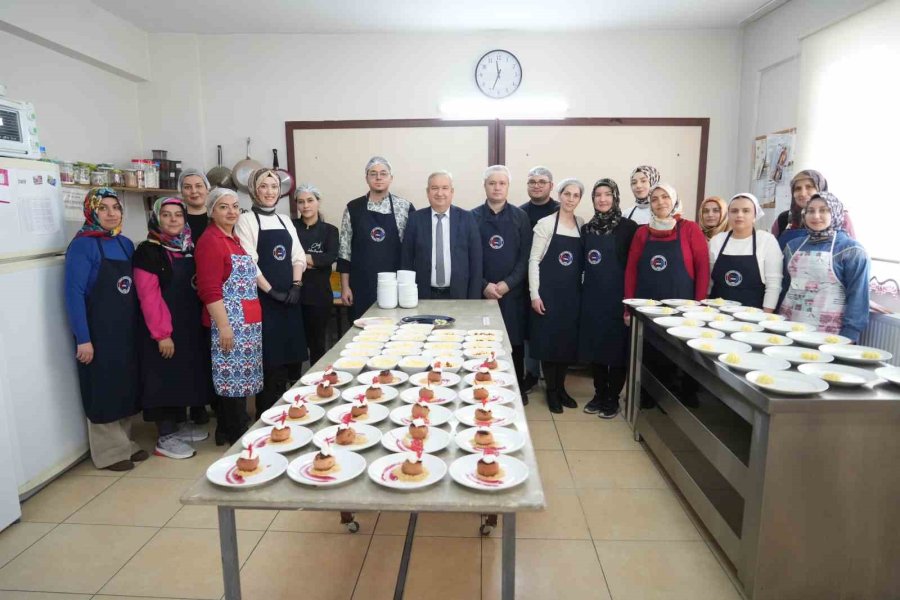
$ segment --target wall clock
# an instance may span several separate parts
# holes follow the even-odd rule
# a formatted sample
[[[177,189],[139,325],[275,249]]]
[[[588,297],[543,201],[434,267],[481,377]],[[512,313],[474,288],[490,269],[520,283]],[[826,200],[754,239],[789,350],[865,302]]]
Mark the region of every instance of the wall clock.
[[[522,77],[522,71],[520,62],[513,53],[500,49],[495,49],[484,54],[478,61],[475,71],[475,81],[480,91],[490,98],[498,99],[508,97],[517,90],[521,83]]]

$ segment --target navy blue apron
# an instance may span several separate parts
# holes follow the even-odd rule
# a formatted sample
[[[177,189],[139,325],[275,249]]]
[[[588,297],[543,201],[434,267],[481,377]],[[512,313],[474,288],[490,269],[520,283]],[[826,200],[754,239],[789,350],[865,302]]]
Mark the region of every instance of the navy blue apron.
[[[668,298],[685,299],[693,299],[695,294],[694,289],[694,281],[686,270],[681,244],[681,223],[676,223],[676,239],[665,241],[656,240],[649,235],[638,263],[637,284],[636,294],[637,298],[659,300]]]
[[[513,271],[519,256],[522,241],[520,237],[518,227],[510,213],[494,214],[485,202],[484,217],[480,224],[480,233],[483,245],[483,276],[486,281],[496,283],[502,280]],[[527,308],[524,300],[527,280],[513,288],[498,301],[500,310],[503,317],[509,341],[512,346],[520,345],[524,342]]]
[[[191,255],[172,261],[172,277],[166,289],[162,290],[162,297],[170,313],[173,331],[171,336],[176,352],[168,360],[161,356],[157,341],[153,339],[145,325],[141,355],[141,370],[143,383],[142,408],[203,406],[207,403],[211,379],[208,369],[208,350],[201,327],[201,305],[194,286],[195,262]]]
[[[624,296],[625,265],[620,261],[616,248],[616,236],[613,231],[606,235],[587,233],[583,235],[584,253],[584,276],[579,327],[579,340],[578,353],[580,361],[615,367],[624,367],[628,343],[628,331],[624,324],[621,302]]]
[[[263,364],[264,370],[283,365],[303,362],[308,356],[300,303],[290,306],[272,299],[268,294],[260,293],[259,298],[262,309],[262,330]],[[258,213],[253,212],[259,226],[259,232],[256,249],[258,256],[257,265],[265,278],[276,290],[287,291],[293,285],[293,268],[291,260],[292,239],[288,230],[280,216],[275,215],[283,229],[271,229],[263,230]]]
[[[559,221],[557,212],[550,244],[539,266],[539,295],[544,304],[546,314],[540,315],[532,310],[529,320],[530,324],[529,344],[532,358],[551,362],[572,363],[577,359],[583,254],[581,238],[560,235],[556,233]]]
[[[133,284],[133,273],[131,260],[116,260],[106,258],[100,238],[95,238],[101,257],[101,261],[96,281],[86,298],[87,319],[94,355],[90,364],[78,363],[78,372],[83,406],[86,416],[92,423],[99,424],[110,423],[137,414],[139,410],[140,381],[135,334],[138,322],[138,306]],[[116,239],[123,252],[127,256],[122,240]]]
[[[731,238],[733,232],[729,232],[720,250],[711,274],[713,285],[711,292],[711,297],[737,301],[743,305],[762,308],[765,291],[765,287],[759,271],[759,265],[757,259],[756,230],[752,235],[752,255],[737,256],[724,254],[728,242]]]
[[[367,196],[362,197],[362,201],[358,206],[360,211],[352,221],[351,261],[349,282],[353,295],[353,304],[350,308],[350,319],[354,320],[362,316],[369,307],[377,300],[377,272],[394,272],[401,268],[401,240],[395,217],[393,199],[389,193],[390,212],[386,214],[378,213],[367,209]]]

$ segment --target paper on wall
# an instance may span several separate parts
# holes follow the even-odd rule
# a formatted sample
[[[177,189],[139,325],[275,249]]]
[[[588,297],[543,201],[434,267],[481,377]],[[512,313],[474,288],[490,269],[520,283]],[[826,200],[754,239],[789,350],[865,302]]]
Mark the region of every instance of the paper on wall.
[[[64,218],[67,221],[80,222],[84,221],[83,207],[85,190],[78,188],[62,188],[63,196]]]
[[[11,178],[15,187],[14,197],[19,206],[19,224],[22,231],[32,234],[43,235],[58,233],[61,225],[56,208],[56,204],[59,200],[60,183],[55,174],[51,172],[26,169],[11,170]]]

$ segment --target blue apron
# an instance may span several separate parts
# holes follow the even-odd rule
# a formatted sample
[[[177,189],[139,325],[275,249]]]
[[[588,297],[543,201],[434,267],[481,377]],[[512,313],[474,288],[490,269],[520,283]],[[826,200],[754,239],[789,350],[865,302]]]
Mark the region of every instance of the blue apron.
[[[504,212],[495,215],[485,202],[484,217],[480,224],[480,233],[483,245],[483,277],[487,282],[496,283],[502,280],[512,272],[518,259],[522,242],[517,225],[508,212],[503,219]],[[524,342],[527,308],[525,297],[526,282],[525,281],[513,288],[498,301],[500,310],[503,317],[509,341],[512,346],[520,345]]]
[[[289,306],[272,298],[263,292],[259,297],[262,310],[263,364],[265,370],[287,364],[300,363],[308,357],[300,303]],[[274,215],[282,225],[282,229],[262,229],[259,214],[253,211],[259,227],[256,249],[258,255],[257,264],[263,276],[276,290],[287,291],[292,286],[293,276],[293,268],[291,260],[292,246],[292,237],[280,216]]]
[[[733,232],[729,232],[720,250],[711,274],[713,285],[711,292],[711,297],[737,301],[743,305],[762,308],[765,291],[765,287],[759,271],[759,264],[756,257],[757,250],[756,239],[755,229],[752,236],[752,255],[736,256],[723,254]]]
[[[572,363],[577,360],[581,287],[583,264],[582,239],[556,234],[559,221],[557,212],[550,244],[539,266],[539,295],[544,304],[546,314],[540,315],[532,310],[530,317],[530,353],[533,358],[551,362]]]
[[[624,324],[621,302],[624,296],[625,265],[620,261],[616,248],[616,235],[612,232],[605,235],[587,233],[583,235],[584,249],[584,276],[579,327],[579,340],[578,353],[580,361],[615,367],[624,367],[628,344],[628,331]]]
[[[367,209],[367,196],[361,197],[362,202],[357,205],[351,216],[353,234],[351,244],[351,261],[349,282],[353,295],[353,304],[350,308],[350,319],[354,320],[362,316],[369,307],[377,300],[377,272],[394,272],[401,268],[401,241],[396,221],[392,195],[388,194],[391,211],[387,214],[377,213]]]
[[[676,223],[676,240],[660,241],[648,236],[638,264],[636,297],[640,298],[659,300],[668,298],[685,299],[694,299],[694,281],[686,270],[681,244],[681,223]]]

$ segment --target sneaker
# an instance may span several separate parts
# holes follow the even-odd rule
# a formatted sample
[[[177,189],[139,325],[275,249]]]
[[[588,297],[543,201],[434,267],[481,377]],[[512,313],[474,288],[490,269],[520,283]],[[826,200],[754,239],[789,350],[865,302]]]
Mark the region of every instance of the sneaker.
[[[601,410],[601,404],[600,400],[597,396],[593,396],[595,397],[584,407],[583,412],[590,414],[598,414]]]
[[[183,442],[189,443],[198,442],[205,440],[209,437],[209,433],[207,427],[197,425],[190,423],[184,423],[174,435],[178,437]]]
[[[613,419],[619,414],[620,410],[618,406],[612,408],[605,408],[598,411],[598,417],[604,419]]]
[[[179,438],[179,432],[165,436],[159,438],[154,453],[155,455],[162,456],[174,459],[186,459],[194,456],[195,452],[194,448]]]
[[[522,392],[526,393],[532,390],[534,386],[538,384],[539,378],[530,373],[526,373],[520,387]]]

